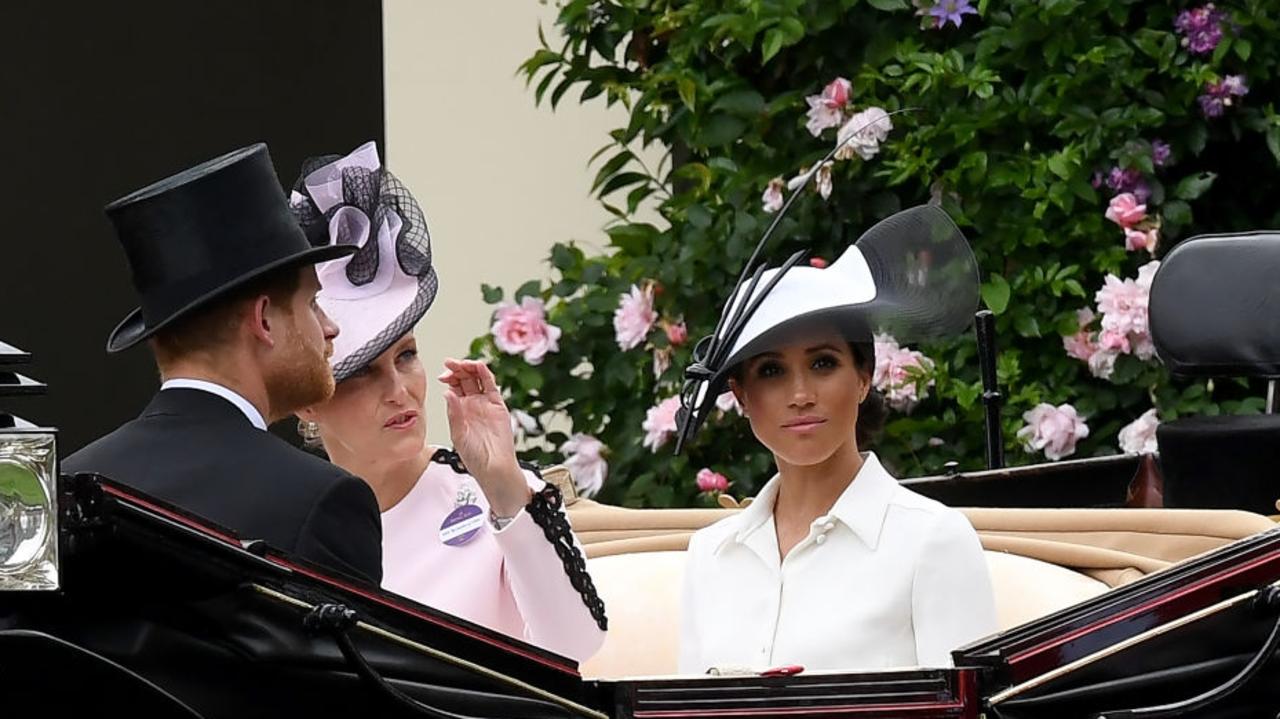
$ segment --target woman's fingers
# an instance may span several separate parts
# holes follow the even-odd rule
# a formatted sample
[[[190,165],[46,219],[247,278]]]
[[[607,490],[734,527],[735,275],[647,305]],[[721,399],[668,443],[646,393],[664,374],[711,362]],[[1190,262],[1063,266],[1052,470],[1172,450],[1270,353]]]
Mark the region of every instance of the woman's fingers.
[[[445,359],[446,371],[440,375],[439,380],[459,390],[463,395],[497,393],[496,380],[484,362],[473,360],[467,360]]]

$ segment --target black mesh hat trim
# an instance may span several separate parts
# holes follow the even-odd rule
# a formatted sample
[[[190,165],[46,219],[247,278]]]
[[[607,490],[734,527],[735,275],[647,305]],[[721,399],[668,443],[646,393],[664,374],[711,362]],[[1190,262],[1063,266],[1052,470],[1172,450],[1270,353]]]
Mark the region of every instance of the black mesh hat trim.
[[[411,330],[431,306],[438,291],[438,276],[432,264],[431,239],[424,212],[406,186],[384,167],[373,170],[356,167],[341,169],[343,201],[322,214],[307,190],[306,178],[315,171],[341,159],[340,155],[329,155],[306,160],[294,188],[306,201],[291,204],[292,212],[314,246],[330,245],[329,223],[336,213],[346,207],[355,207],[370,219],[370,238],[348,261],[344,271],[349,282],[358,287],[374,280],[380,264],[393,259],[381,257],[376,236],[377,229],[394,213],[403,223],[394,241],[397,269],[407,275],[418,278],[418,291],[409,306],[369,341],[336,364],[333,369],[335,380],[341,382],[368,364]]]

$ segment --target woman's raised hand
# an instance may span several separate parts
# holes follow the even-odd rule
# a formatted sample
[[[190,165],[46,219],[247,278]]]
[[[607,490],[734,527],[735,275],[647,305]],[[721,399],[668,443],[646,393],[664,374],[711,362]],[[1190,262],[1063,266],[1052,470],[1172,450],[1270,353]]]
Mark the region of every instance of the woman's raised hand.
[[[517,462],[510,414],[496,384],[496,379],[485,363],[473,360],[445,359],[445,369],[438,379],[447,387],[444,394],[452,444],[470,473],[475,477],[495,514],[504,517],[514,516],[530,499],[531,491]]]

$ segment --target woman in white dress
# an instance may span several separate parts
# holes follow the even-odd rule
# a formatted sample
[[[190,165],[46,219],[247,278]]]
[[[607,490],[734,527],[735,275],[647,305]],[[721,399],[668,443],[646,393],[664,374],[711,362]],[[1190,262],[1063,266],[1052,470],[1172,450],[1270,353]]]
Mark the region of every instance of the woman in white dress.
[[[928,206],[906,210],[877,225],[827,268],[794,266],[798,256],[735,290],[716,334],[700,342],[684,393],[679,444],[689,441],[724,386],[734,393],[757,438],[775,457],[777,472],[745,510],[696,533],[689,544],[681,621],[680,671],[690,673],[799,665],[809,670],[861,670],[887,667],[951,665],[950,651],[996,630],[993,592],[978,537],[962,513],[903,488],[865,447],[871,425],[883,417],[882,400],[871,384],[875,361],[871,329],[892,328],[902,340],[933,337],[961,330],[977,305],[976,265],[963,237],[940,208]]]

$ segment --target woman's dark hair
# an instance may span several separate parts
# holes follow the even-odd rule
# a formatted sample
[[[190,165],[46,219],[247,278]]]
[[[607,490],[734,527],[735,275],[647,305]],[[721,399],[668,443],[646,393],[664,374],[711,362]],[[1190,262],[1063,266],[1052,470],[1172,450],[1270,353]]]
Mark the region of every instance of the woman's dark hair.
[[[855,437],[858,448],[862,450],[871,445],[881,434],[888,415],[887,405],[884,396],[879,390],[872,386],[865,399],[859,406],[858,417],[855,429]],[[875,370],[874,345],[869,342],[848,342],[854,360],[855,368],[865,376],[869,384]],[[737,383],[741,384],[744,369],[746,362],[741,362],[731,370],[730,375]]]

